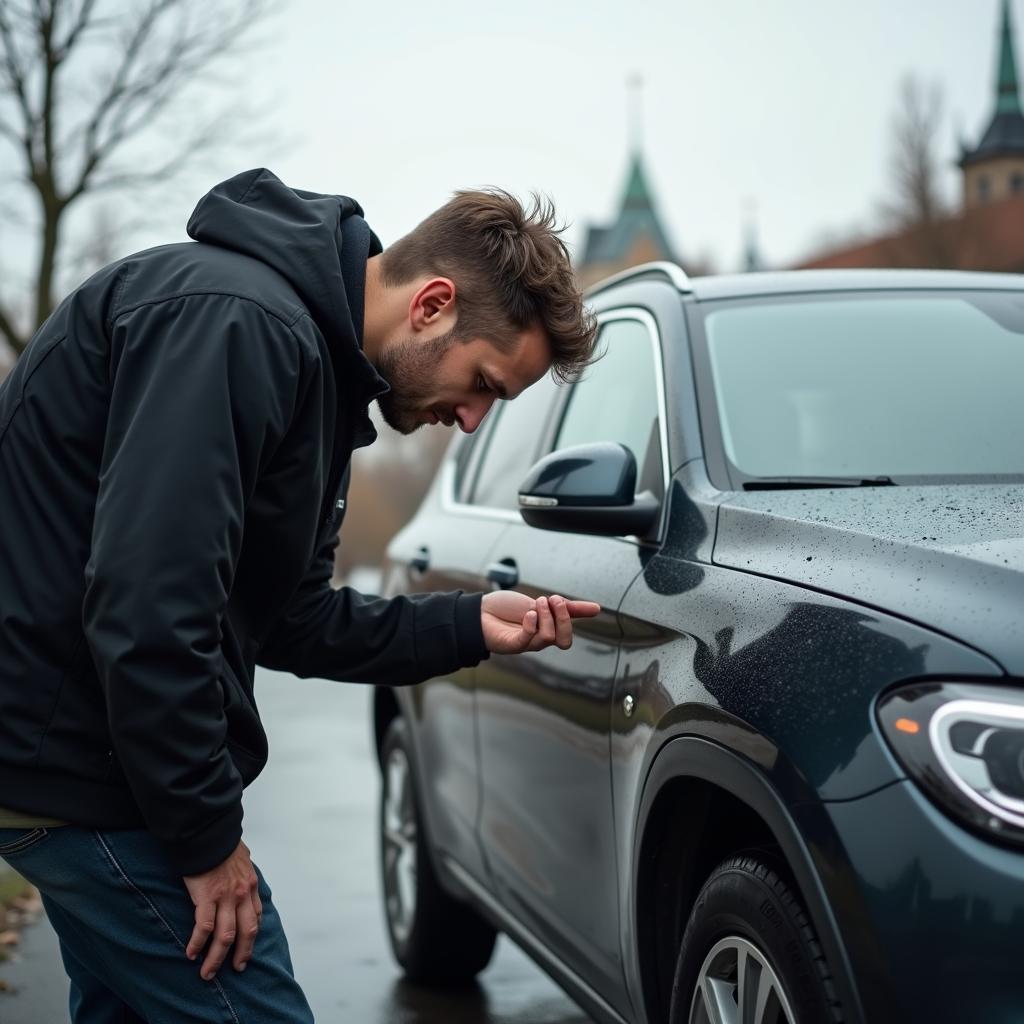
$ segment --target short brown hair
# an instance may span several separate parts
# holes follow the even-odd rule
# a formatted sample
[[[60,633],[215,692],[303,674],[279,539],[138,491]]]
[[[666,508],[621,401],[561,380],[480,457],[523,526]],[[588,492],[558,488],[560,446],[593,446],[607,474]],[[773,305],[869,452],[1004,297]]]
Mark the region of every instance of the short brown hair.
[[[586,308],[571,263],[551,201],[534,193],[528,209],[513,195],[499,188],[457,191],[451,200],[382,253],[383,282],[390,285],[403,284],[425,273],[450,277],[456,284],[457,323],[454,335],[463,340],[481,336],[502,347],[510,347],[520,331],[539,324],[550,338],[553,374],[562,381],[574,380],[592,360],[597,330],[596,319]]]

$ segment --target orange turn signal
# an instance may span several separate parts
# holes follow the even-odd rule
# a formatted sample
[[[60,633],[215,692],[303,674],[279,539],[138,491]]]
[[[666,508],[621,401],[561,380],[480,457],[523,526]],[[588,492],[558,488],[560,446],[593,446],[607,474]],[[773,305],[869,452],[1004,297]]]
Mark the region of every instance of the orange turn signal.
[[[919,732],[920,728],[919,724],[915,721],[907,718],[899,718],[894,723],[895,728],[909,734],[915,734]]]

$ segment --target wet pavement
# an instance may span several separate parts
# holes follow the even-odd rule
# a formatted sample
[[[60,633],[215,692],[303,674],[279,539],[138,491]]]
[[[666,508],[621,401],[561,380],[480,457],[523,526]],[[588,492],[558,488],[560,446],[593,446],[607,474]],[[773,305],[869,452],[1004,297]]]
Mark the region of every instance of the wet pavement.
[[[259,670],[256,683],[257,700],[270,738],[271,760],[263,775],[248,789],[245,804],[245,839],[271,887],[288,935],[296,973],[320,1024],[585,1024],[591,1020],[507,939],[500,939],[494,959],[474,988],[452,995],[420,990],[403,982],[389,950],[380,903],[377,874],[376,806],[379,780],[371,746],[369,689]],[[57,1024],[66,1018],[66,984],[52,931],[42,921],[26,932],[20,961],[0,966],[0,977],[19,991],[12,995],[0,993],[1,1024]]]

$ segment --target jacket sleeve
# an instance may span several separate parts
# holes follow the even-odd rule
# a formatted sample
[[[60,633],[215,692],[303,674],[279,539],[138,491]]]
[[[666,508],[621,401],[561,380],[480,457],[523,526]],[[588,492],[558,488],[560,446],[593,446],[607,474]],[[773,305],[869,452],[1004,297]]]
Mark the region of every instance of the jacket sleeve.
[[[465,594],[461,591],[386,598],[364,595],[346,586],[335,590],[330,586],[338,537],[335,533],[322,547],[281,619],[262,644],[256,660],[265,667],[291,672],[299,676],[396,686],[413,684],[465,667],[473,666],[489,656],[483,637],[481,622],[482,593]]]
[[[221,627],[242,542],[244,510],[261,468],[285,433],[298,399],[303,362],[299,343],[287,327],[248,300],[216,295],[195,295],[146,305],[119,315],[111,330],[109,415],[101,461],[90,556],[86,566],[82,624],[105,696],[113,748],[150,831],[159,839],[183,875],[200,873],[219,864],[232,852],[241,837],[241,780],[225,747],[226,723],[221,682]]]

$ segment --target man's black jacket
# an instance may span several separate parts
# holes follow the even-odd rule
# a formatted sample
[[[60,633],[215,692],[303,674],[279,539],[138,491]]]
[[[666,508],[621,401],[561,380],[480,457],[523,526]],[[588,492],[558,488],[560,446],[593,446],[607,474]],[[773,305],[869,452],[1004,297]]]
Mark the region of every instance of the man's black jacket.
[[[352,199],[293,191],[266,170],[244,173],[218,186],[200,202],[187,226],[193,241],[145,251],[107,267],[76,290],[44,324],[0,389],[0,805],[96,827],[147,827],[160,839],[183,875],[200,873],[224,861],[241,838],[241,793],[266,763],[267,745],[252,695],[255,663],[308,676],[394,685],[414,683],[485,658],[478,595],[451,594],[384,600],[330,587],[338,523],[336,510],[352,450],[375,439],[366,406],[388,387],[360,350],[366,261],[381,248]]]

